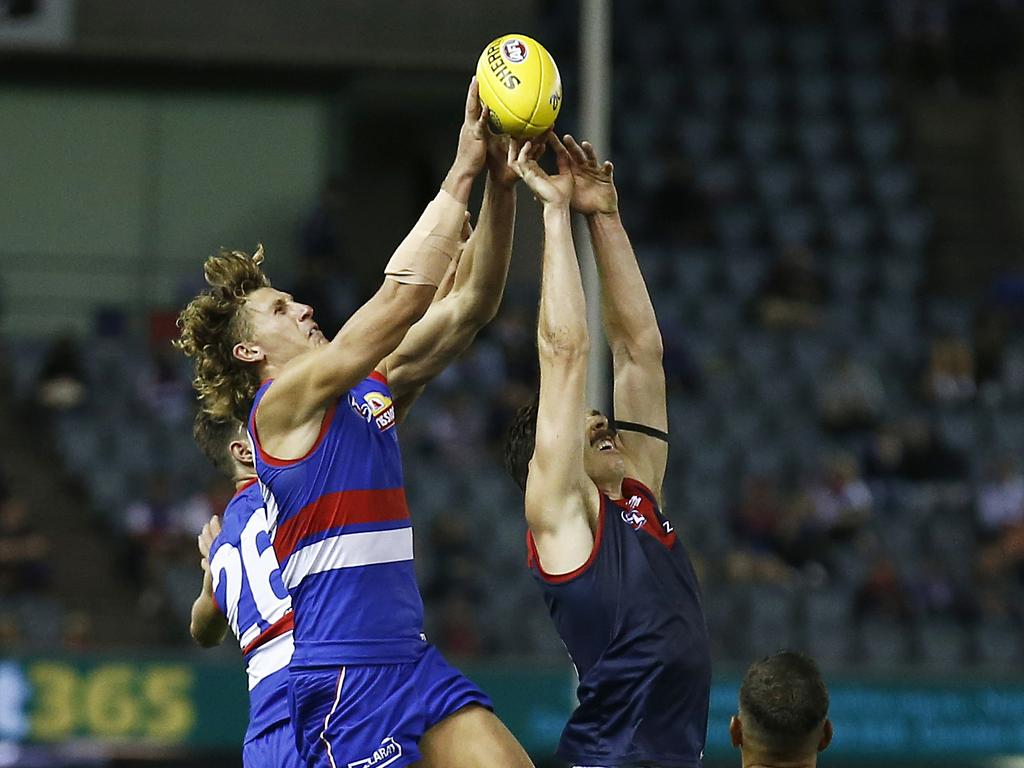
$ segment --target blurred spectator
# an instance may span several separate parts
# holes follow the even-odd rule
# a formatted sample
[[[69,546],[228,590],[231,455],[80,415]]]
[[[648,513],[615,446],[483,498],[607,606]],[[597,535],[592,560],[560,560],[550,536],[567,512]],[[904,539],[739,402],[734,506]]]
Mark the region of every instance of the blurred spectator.
[[[23,629],[20,621],[15,613],[7,611],[0,611],[0,650],[9,651],[18,648],[21,644],[23,640]]]
[[[478,656],[482,648],[482,640],[477,621],[478,610],[471,598],[461,591],[456,591],[445,597],[440,606],[440,619],[437,640],[439,646],[445,654],[467,659]]]
[[[234,494],[234,487],[227,479],[215,474],[206,484],[204,488],[197,491],[172,507],[170,517],[172,526],[182,540],[190,543],[212,516],[221,514]],[[190,547],[186,547],[186,555],[191,558],[193,554]]]
[[[45,407],[54,411],[64,411],[73,409],[82,403],[86,393],[85,386],[85,377],[77,342],[71,336],[60,336],[50,348],[43,364],[38,384],[38,401]]]
[[[328,338],[333,338],[352,312],[356,309],[358,287],[352,279],[342,279],[344,265],[337,258],[323,255],[310,255],[302,258],[299,263],[300,270],[294,285],[294,295],[300,302],[310,305],[314,310],[314,319]]]
[[[904,460],[904,442],[898,426],[892,423],[887,423],[880,426],[873,435],[865,450],[864,468],[866,477],[875,480],[891,480],[901,477]]]
[[[481,565],[479,548],[473,540],[461,514],[442,512],[435,519],[430,530],[430,547],[432,554],[429,564],[429,572],[425,581],[425,594],[432,600],[443,601],[455,593],[466,594],[461,591],[478,583]]]
[[[301,227],[301,254],[302,258],[317,257],[328,257],[337,263],[345,254],[346,195],[344,179],[338,176],[330,176],[321,189],[319,201],[306,218]]]
[[[713,219],[711,205],[696,183],[691,168],[673,138],[660,141],[661,162],[658,166],[664,169],[664,174],[651,196],[647,209],[651,235],[659,241],[677,247],[691,245],[709,245],[713,239],[713,231],[710,223]]]
[[[50,570],[47,562],[50,546],[48,538],[38,530],[29,516],[26,504],[20,498],[14,497],[0,503],[0,596],[17,596],[39,591],[49,585]]]
[[[841,454],[829,460],[825,466],[821,482],[812,491],[813,512],[812,523],[834,540],[845,540],[861,528],[872,517],[874,501],[870,490],[860,476],[860,469],[856,458],[848,454]]]
[[[925,418],[913,418],[901,425],[902,457],[899,469],[899,476],[904,479],[915,481],[953,481],[965,479],[969,471],[969,467],[966,457],[960,452],[947,444],[938,431]]]
[[[892,560],[887,556],[879,556],[870,567],[866,576],[857,589],[854,596],[853,617],[857,624],[868,618],[892,619],[905,623],[913,618],[912,602],[905,585],[901,581]]]
[[[73,611],[66,615],[63,620],[61,630],[61,642],[64,650],[74,652],[91,650],[94,646],[95,639],[94,635],[95,625],[91,615],[83,611]]]
[[[346,269],[347,250],[345,239],[347,212],[347,201],[344,182],[340,177],[332,176],[324,183],[318,203],[308,215],[301,227],[300,244],[299,272],[294,283],[294,294],[298,300],[314,307],[317,322],[328,338],[332,338],[357,305],[361,297],[372,292],[372,286],[360,285],[360,270]]]
[[[991,540],[1009,528],[1024,524],[1024,477],[1011,457],[1003,457],[991,469],[987,479],[978,490],[977,501],[978,520],[984,538]]]
[[[845,349],[835,356],[818,383],[817,398],[820,420],[826,430],[837,433],[843,433],[871,428],[878,423],[885,401],[885,390],[877,371],[867,364],[857,360]]]
[[[941,404],[952,404],[964,402],[973,398],[977,389],[974,378],[975,366],[973,354],[970,347],[963,339],[948,333],[937,338],[931,344],[928,364],[923,385],[925,394],[928,399]]]
[[[786,561],[792,554],[791,539],[794,533],[792,525],[787,525],[787,511],[775,480],[769,475],[754,475],[746,479],[742,499],[733,511],[731,522],[734,545],[727,562],[727,570],[733,583],[750,582],[785,583],[793,578],[794,571]]]
[[[961,623],[968,623],[977,619],[978,609],[975,600],[968,590],[953,577],[947,564],[941,557],[931,556],[922,563],[908,588],[914,604],[914,611],[925,615],[952,618]]]
[[[993,391],[996,397],[1003,381],[1007,334],[1007,324],[1005,314],[998,310],[986,307],[977,312],[974,327],[974,340],[975,360],[974,379],[979,389]]]
[[[813,254],[808,248],[793,247],[786,250],[770,269],[761,284],[753,301],[754,318],[765,328],[784,330],[816,328],[821,324],[829,297],[829,287],[826,279],[817,265]]]
[[[181,424],[191,417],[193,399],[189,379],[183,372],[181,357],[168,342],[155,346],[152,350],[148,364],[140,376],[137,386],[138,397],[154,416],[165,424]]]

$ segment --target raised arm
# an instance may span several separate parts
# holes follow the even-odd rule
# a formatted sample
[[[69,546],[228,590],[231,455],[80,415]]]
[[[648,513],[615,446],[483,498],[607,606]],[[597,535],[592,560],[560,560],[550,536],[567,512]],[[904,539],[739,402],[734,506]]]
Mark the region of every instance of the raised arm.
[[[625,422],[648,429],[640,432],[628,427],[619,430],[627,465],[627,473],[647,485],[660,499],[668,454],[667,432],[668,426],[662,340],[653,305],[630,242],[619,216],[612,163],[600,163],[592,146],[587,141],[580,144],[567,134],[564,140],[570,157],[575,186],[572,208],[586,217],[600,278],[603,321],[612,355],[614,376],[614,415],[616,422]],[[654,437],[649,430],[662,434]]]
[[[204,648],[213,647],[223,642],[228,629],[227,619],[218,607],[214,598],[213,582],[209,562],[209,554],[212,543],[220,531],[220,520],[215,515],[204,527],[198,538],[198,546],[201,557],[201,567],[203,571],[203,581],[199,595],[194,602],[191,611],[190,632],[195,641]]]
[[[424,386],[469,346],[481,328],[492,320],[498,309],[505,285],[511,254],[516,205],[514,185],[518,178],[507,166],[507,139],[488,136],[488,176],[478,224],[461,255],[451,290],[444,298],[433,303],[421,320],[415,323],[396,350],[381,365],[395,399],[397,419],[401,421]]]
[[[266,447],[281,458],[303,454],[314,439],[324,412],[334,400],[372,372],[400,343],[410,328],[427,311],[438,285],[442,282],[456,250],[474,178],[483,167],[486,159],[487,109],[480,105],[475,78],[469,89],[456,158],[439,192],[395,253],[385,270],[385,280],[375,295],[354,314],[330,342],[297,357],[274,375],[275,382],[259,405],[256,426]]]
[[[544,571],[555,574],[571,572],[586,562],[593,547],[599,500],[598,492],[586,474],[584,463],[586,375],[589,344],[582,279],[572,238],[569,203],[573,185],[568,156],[562,147],[555,147],[559,173],[549,177],[529,155],[529,141],[514,159],[510,149],[509,162],[542,204],[545,236],[538,327],[540,386],[534,453],[529,465],[525,503],[526,518]]]

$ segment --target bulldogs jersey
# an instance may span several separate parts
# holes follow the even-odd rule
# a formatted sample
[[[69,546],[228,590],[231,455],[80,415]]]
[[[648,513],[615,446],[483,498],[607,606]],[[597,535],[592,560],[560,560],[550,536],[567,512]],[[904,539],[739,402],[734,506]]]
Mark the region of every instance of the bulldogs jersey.
[[[246,664],[250,697],[250,719],[245,741],[251,741],[279,722],[289,720],[288,687],[288,665],[293,652],[291,600],[284,586],[269,536],[265,502],[254,480],[237,492],[223,514],[222,530],[212,544],[209,557],[215,601],[242,649]]]
[[[292,668],[356,664],[396,663],[417,660],[428,648],[422,633],[423,607],[414,573],[412,528],[403,485],[403,476],[391,394],[384,377],[374,373],[337,400],[326,412],[318,438],[305,456],[294,460],[278,460],[263,450],[255,422],[255,412],[273,381],[265,382],[257,392],[248,425],[255,449],[256,467],[272,526],[274,547],[295,611],[295,651]]]
[[[657,765],[675,768],[700,768],[706,736],[711,675],[710,648],[697,580],[688,557],[670,522],[661,515],[651,491],[640,483],[629,479],[623,481],[623,500],[615,501],[603,496],[592,553],[587,562],[570,574],[550,575],[543,573],[531,535],[527,537],[530,568],[539,584],[558,631],[579,674],[578,705],[563,732],[557,755],[572,764],[591,766]]]

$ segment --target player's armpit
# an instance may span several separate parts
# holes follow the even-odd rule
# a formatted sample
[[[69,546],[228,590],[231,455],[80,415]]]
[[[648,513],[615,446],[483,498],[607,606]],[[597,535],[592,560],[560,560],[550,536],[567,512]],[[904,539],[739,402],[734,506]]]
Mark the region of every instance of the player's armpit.
[[[545,493],[545,483],[542,469],[532,465],[526,499],[526,512],[529,529],[536,549],[540,568],[545,575],[556,576],[576,571],[590,559],[595,545],[595,535],[601,502],[600,491],[588,480],[589,488],[581,488],[578,493],[560,499],[553,494]]]

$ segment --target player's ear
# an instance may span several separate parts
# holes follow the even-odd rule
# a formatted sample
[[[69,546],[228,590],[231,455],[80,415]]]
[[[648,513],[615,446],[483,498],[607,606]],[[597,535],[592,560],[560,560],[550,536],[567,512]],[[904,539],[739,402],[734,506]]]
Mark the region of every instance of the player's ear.
[[[247,363],[251,363],[258,362],[265,359],[265,354],[258,345],[240,342],[233,347],[232,353],[235,358]]]
[[[730,718],[729,730],[731,742],[734,748],[742,748],[742,724],[740,718],[734,715]]]
[[[248,440],[243,440],[239,439],[231,442],[229,450],[233,459],[238,462],[249,467],[254,467],[254,460],[252,450]]]
[[[823,751],[828,747],[832,740],[833,736],[833,727],[830,720],[826,719],[823,726],[822,736],[817,747],[819,752]]]

